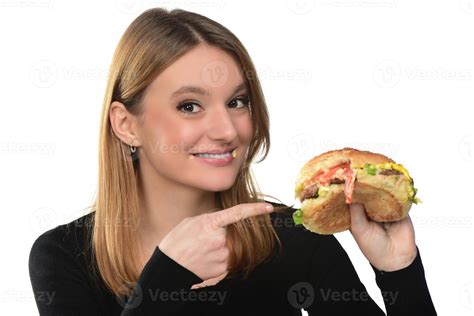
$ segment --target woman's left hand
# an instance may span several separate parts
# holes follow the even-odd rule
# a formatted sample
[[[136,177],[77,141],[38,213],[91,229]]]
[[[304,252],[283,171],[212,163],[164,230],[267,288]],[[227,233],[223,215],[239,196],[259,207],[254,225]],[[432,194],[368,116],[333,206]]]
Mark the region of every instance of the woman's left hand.
[[[359,203],[353,203],[349,205],[351,216],[351,227],[350,231],[362,252],[372,265],[380,271],[392,271],[399,270],[408,266],[413,262],[417,254],[414,229],[410,217],[408,216],[399,221],[387,223],[381,223],[373,221],[367,218],[364,205]]]

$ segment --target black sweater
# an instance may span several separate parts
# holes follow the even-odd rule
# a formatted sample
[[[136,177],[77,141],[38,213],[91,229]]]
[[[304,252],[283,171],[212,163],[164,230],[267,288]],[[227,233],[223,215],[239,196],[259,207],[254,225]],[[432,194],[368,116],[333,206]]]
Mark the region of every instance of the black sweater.
[[[92,273],[89,262],[89,253],[85,251],[89,241],[87,232],[92,226],[93,212],[74,221],[50,230],[39,236],[32,246],[29,259],[29,271],[36,302],[41,315],[243,315],[301,315],[301,307],[311,315],[385,315],[367,293],[344,249],[333,235],[321,235],[310,232],[301,225],[294,225],[290,212],[286,213],[273,212],[270,217],[282,243],[282,253],[276,251],[271,258],[258,266],[246,280],[241,276],[227,277],[215,285],[191,290],[192,285],[203,281],[199,277],[170,258],[157,247],[142,272],[132,295],[127,299],[117,297],[107,290],[103,282]],[[393,272],[382,272],[373,267],[377,284],[380,288],[388,315],[436,315],[426,282],[419,250],[417,257],[409,267]]]

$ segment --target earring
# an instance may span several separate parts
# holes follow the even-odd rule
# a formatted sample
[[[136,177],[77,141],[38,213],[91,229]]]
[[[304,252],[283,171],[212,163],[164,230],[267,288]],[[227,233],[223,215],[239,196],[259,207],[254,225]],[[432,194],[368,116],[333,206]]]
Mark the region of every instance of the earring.
[[[130,146],[129,145],[131,154],[134,154],[136,151],[136,147],[134,146]]]

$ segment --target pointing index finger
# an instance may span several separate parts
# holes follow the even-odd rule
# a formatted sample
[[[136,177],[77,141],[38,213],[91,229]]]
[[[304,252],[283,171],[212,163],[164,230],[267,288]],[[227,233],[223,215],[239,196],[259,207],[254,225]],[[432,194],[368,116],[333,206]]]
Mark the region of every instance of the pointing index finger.
[[[230,208],[220,211],[214,213],[213,216],[215,216],[215,224],[219,227],[224,227],[228,225],[239,221],[249,217],[265,214],[269,213],[273,211],[273,205],[266,203],[243,203]]]

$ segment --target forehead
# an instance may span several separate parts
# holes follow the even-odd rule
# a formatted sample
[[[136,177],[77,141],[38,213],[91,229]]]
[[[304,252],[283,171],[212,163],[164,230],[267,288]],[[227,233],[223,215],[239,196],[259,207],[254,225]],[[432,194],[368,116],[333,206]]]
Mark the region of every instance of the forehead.
[[[229,54],[215,47],[203,44],[200,44],[179,58],[159,75],[155,79],[150,86],[150,90],[165,92],[170,94],[183,85],[188,85],[199,86],[210,91],[212,95],[221,91],[227,92],[232,90],[239,84],[244,81],[240,67]]]

